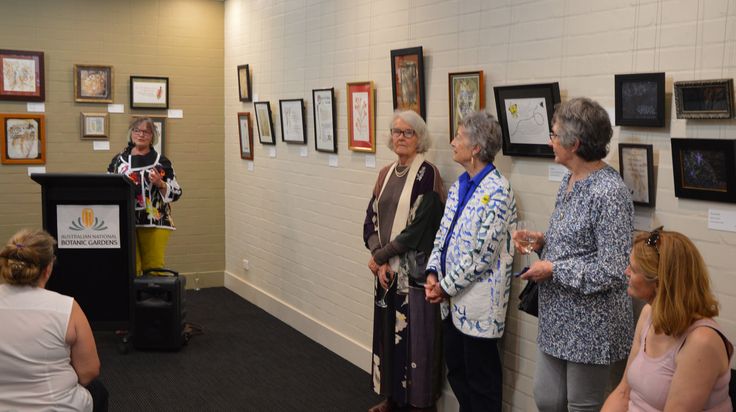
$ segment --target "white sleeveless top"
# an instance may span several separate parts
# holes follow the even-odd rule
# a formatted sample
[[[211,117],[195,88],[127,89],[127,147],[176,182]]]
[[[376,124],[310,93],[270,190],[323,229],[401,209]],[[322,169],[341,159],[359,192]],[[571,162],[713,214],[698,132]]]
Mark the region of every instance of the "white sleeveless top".
[[[69,297],[41,288],[0,284],[0,380],[0,411],[50,410],[59,411],[92,411],[92,399],[90,393],[78,383],[78,377],[70,362],[70,347],[66,344],[65,339],[71,312],[73,299]]]

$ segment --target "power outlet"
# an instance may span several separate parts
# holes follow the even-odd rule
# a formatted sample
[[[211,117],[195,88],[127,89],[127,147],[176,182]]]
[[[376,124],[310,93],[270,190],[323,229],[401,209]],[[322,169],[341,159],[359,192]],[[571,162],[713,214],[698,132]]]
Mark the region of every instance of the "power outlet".
[[[243,259],[242,262],[242,266],[244,270],[249,270],[250,268],[249,261],[247,259]]]

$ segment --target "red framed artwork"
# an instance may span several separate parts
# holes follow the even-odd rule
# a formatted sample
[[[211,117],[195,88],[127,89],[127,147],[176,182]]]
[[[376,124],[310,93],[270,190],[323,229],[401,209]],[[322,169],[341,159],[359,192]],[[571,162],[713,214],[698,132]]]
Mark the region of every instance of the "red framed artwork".
[[[347,83],[347,89],[348,143],[350,150],[374,153],[376,151],[375,136],[375,111],[374,86],[372,81]]]
[[[0,50],[0,100],[8,100],[42,102],[45,100],[44,75],[44,52],[9,50]]]

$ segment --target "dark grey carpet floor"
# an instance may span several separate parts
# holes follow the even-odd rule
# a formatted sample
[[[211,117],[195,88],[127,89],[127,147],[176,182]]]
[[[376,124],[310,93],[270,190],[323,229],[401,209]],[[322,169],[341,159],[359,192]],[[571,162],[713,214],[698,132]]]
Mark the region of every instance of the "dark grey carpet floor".
[[[142,351],[132,350],[126,354],[118,353],[119,339],[111,332],[95,333],[102,366],[101,379],[110,393],[110,411],[365,411],[380,400],[369,388],[369,374],[336,355],[232,292],[224,288],[210,288],[187,292],[187,321],[203,326],[204,334],[195,336],[178,352]]]

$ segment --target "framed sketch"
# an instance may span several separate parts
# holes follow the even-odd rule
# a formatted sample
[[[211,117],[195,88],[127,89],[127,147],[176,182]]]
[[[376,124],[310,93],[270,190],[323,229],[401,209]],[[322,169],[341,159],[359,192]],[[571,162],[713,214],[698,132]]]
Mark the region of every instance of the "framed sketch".
[[[252,126],[250,113],[246,112],[238,112],[238,126],[241,158],[247,160],[253,160],[253,145]]]
[[[263,102],[254,102],[254,105],[259,136],[259,142],[262,144],[276,145],[276,142],[273,129],[272,114],[271,113],[270,102],[265,101]]]
[[[9,50],[0,50],[0,100],[9,100],[39,102],[43,102],[45,98],[44,52]]]
[[[392,86],[393,106],[394,110],[412,110],[418,113],[422,118],[426,118],[424,78],[423,55],[423,50],[421,46],[418,47],[391,50],[392,78]]]
[[[375,153],[376,149],[375,138],[375,111],[374,86],[372,81],[347,83],[347,112],[348,146],[350,150]]]
[[[732,118],[734,114],[733,93],[733,79],[717,79],[713,80],[681,81],[674,83],[674,89],[676,108],[676,115],[678,119],[728,119]]]
[[[41,114],[0,114],[0,120],[2,123],[2,129],[0,138],[2,145],[2,156],[1,160],[2,164],[45,164],[46,154],[45,116]]]
[[[76,102],[107,103],[113,103],[113,67],[100,65],[79,65],[75,64],[73,69],[74,71],[74,97]]]
[[[81,124],[80,127],[82,139],[106,139],[109,135],[109,113],[80,113]]]
[[[686,198],[736,203],[736,169],[734,165],[736,161],[736,140],[704,139],[691,139],[671,138],[675,196],[679,198]]]
[[[555,106],[560,103],[560,95],[558,82],[550,83],[494,87],[494,92],[499,123],[501,124],[503,136],[502,148],[504,155],[511,156],[554,157],[554,153],[549,145],[549,138],[552,128],[551,124]]]
[[[238,75],[239,100],[242,102],[248,102],[252,101],[251,92],[251,82],[250,78],[249,65],[245,64],[246,65],[239,65],[237,69]]]
[[[631,194],[633,202],[638,205],[653,207],[655,206],[655,194],[653,156],[653,146],[650,144],[618,144],[619,156],[619,171],[623,179]]]
[[[306,127],[304,119],[304,103],[303,99],[281,99],[279,103],[281,125],[282,137],[282,141],[289,143],[307,144],[306,131]]]
[[[627,74],[615,75],[615,124],[621,126],[661,127],[665,126],[665,111],[664,107],[665,101],[665,72],[655,73]]]
[[[451,142],[457,132],[458,124],[466,115],[484,108],[485,106],[483,71],[469,72],[449,73],[448,77],[449,91],[449,100],[450,140]]]
[[[146,118],[146,117],[151,119],[159,137],[156,141],[153,146],[155,151],[160,154],[164,156],[165,145],[167,138],[167,129],[166,124],[167,116],[163,115],[136,115],[131,117],[134,119],[141,118]]]
[[[165,77],[137,76],[130,76],[130,107],[134,109],[168,109],[169,103],[169,79]]]
[[[328,89],[316,89],[312,90],[314,123],[315,149],[322,152],[337,153],[336,128],[336,107],[334,103],[335,96],[333,87]]]

